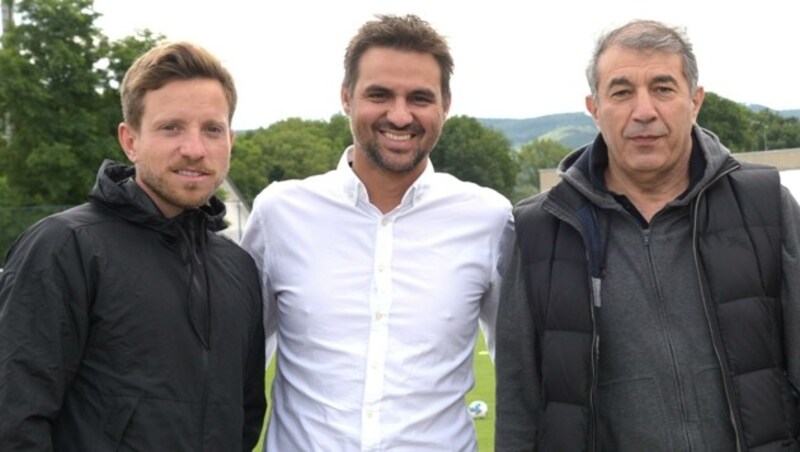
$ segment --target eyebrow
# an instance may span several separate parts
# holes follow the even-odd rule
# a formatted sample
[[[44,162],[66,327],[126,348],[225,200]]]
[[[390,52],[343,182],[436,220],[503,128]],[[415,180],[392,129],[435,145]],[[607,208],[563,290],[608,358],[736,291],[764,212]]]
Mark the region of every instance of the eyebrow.
[[[621,76],[622,77],[617,77],[610,80],[607,87],[608,89],[618,86],[632,86],[633,84],[627,77]]]
[[[678,84],[678,81],[672,76],[667,74],[655,76],[651,79],[648,84],[659,83],[665,83]],[[627,77],[623,76],[611,79],[611,80],[608,84],[608,88],[612,88],[616,86],[632,86],[633,84]]]
[[[652,83],[665,83],[678,84],[678,82],[673,76],[669,75],[660,75],[655,77],[654,77],[651,82]]]
[[[379,92],[387,92],[394,93],[395,91],[385,86],[378,84],[372,84],[374,85],[369,85],[364,88],[364,93]],[[437,94],[434,90],[427,88],[420,88],[412,90],[407,95],[421,95],[428,96],[433,98],[437,98]]]

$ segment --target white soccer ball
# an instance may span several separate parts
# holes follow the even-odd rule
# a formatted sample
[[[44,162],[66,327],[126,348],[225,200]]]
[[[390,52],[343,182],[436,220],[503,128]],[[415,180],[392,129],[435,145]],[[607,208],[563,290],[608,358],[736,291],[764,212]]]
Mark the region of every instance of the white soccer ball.
[[[479,400],[475,400],[468,405],[468,411],[473,419],[481,419],[485,418],[488,414],[489,407],[487,403],[483,401]]]

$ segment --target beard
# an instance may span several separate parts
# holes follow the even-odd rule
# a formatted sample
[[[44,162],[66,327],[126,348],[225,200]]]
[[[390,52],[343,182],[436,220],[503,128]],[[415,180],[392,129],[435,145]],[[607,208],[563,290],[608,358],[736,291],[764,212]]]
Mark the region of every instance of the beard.
[[[198,184],[192,183],[179,185],[171,182],[157,173],[151,171],[146,167],[137,167],[136,176],[137,181],[148,188],[151,193],[158,197],[161,201],[178,208],[185,210],[196,208],[206,205],[217,189],[222,184],[222,179],[216,178],[213,188]]]
[[[372,136],[364,142],[362,147],[367,157],[374,166],[387,172],[399,174],[407,174],[413,172],[423,161],[427,159],[438,140],[439,136],[435,135],[429,136],[427,140],[423,140],[418,148],[414,150],[411,154],[397,155],[390,151],[381,149],[376,138],[382,128],[393,129],[400,133],[407,132],[416,135],[423,135],[431,132],[422,127],[419,123],[415,123],[403,128],[395,128],[385,120],[380,121],[373,125],[372,130]],[[357,131],[353,128],[354,136],[357,136]]]
[[[388,172],[406,174],[411,172],[420,165],[421,162],[427,158],[430,153],[430,149],[417,148],[410,158],[402,159],[391,159],[388,153],[383,153],[375,141],[370,141],[364,147],[364,151],[371,162],[377,167]]]

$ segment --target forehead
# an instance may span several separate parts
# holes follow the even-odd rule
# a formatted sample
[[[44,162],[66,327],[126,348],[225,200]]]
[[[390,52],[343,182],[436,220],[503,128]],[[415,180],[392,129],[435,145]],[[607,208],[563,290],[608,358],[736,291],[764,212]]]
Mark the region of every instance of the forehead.
[[[623,79],[629,82],[642,81],[646,82],[653,79],[668,76],[673,78],[680,83],[686,82],[683,72],[683,60],[679,54],[653,50],[638,50],[616,45],[609,48],[601,54],[598,60],[598,81],[601,87],[615,80]]]
[[[430,89],[439,92],[440,88],[441,69],[432,54],[428,53],[382,47],[372,47],[363,54],[359,61],[358,79],[356,83],[356,89],[377,85],[387,88],[406,86],[416,86],[421,89]]]
[[[168,82],[159,88],[145,93],[143,100],[143,115],[152,118],[167,116],[227,116],[230,109],[225,92],[220,82],[214,79],[197,78],[185,80],[175,80]]]

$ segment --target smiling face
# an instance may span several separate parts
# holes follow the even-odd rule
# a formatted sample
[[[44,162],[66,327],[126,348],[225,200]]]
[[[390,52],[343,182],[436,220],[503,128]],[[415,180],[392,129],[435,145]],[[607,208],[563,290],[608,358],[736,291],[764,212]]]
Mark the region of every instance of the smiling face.
[[[169,82],[157,90],[147,92],[144,98],[144,109],[139,130],[125,123],[120,124],[118,134],[120,144],[128,157],[136,166],[136,182],[149,196],[166,217],[174,217],[186,209],[194,208],[204,205],[222,183],[228,172],[230,154],[234,136],[228,120],[230,109],[221,85],[217,80],[203,78]]]
[[[373,47],[366,51],[360,58],[357,80],[351,93],[346,87],[342,88],[342,100],[343,108],[350,118],[355,149],[354,170],[377,172],[384,174],[415,178],[424,170],[428,156],[440,136],[449,106],[443,100],[439,65],[431,54],[380,47]]]
[[[647,183],[658,180],[684,178],[688,181],[688,163],[692,146],[691,132],[703,99],[703,89],[699,87],[692,93],[684,76],[681,55],[656,51],[638,51],[619,46],[611,46],[599,57],[597,69],[598,81],[597,98],[586,97],[586,108],[592,115],[608,147],[609,166],[606,178],[610,188],[614,179],[620,178]]]

